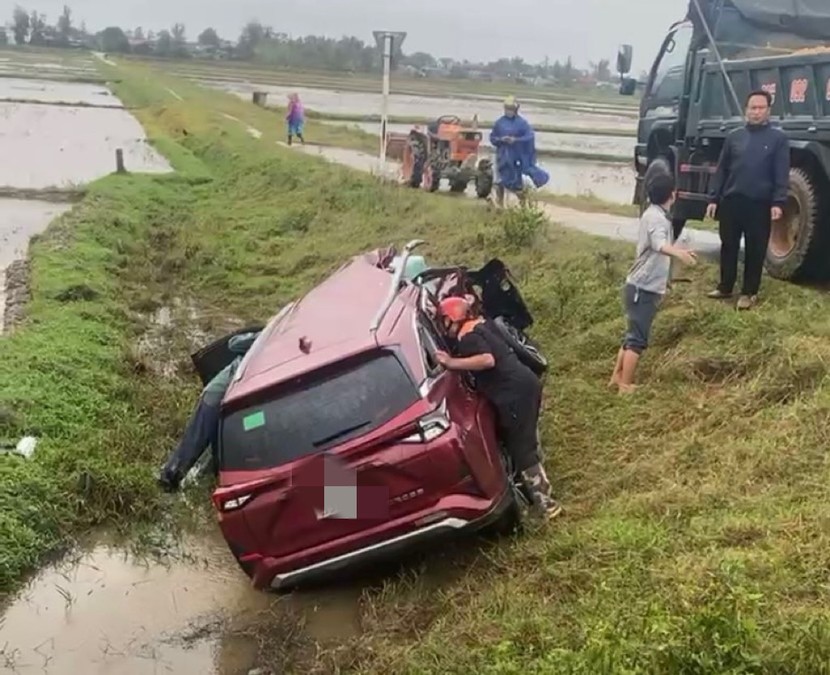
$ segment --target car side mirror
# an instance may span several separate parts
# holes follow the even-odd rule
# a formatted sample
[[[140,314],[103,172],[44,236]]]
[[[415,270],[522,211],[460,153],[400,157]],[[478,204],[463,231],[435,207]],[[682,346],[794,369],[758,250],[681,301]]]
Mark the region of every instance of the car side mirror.
[[[617,72],[621,75],[627,75],[631,70],[633,59],[633,46],[629,44],[624,44],[619,46],[617,57]]]
[[[622,77],[619,90],[619,94],[625,96],[632,96],[635,94],[637,86],[637,79],[628,77]]]

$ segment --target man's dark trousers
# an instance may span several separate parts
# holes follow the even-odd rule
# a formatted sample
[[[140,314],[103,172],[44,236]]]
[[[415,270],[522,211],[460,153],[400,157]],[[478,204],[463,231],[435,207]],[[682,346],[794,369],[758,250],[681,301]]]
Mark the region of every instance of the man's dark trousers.
[[[753,200],[741,195],[730,195],[723,200],[718,211],[721,244],[720,262],[721,278],[719,289],[722,293],[729,294],[733,292],[737,277],[738,260],[742,235],[745,240],[745,263],[742,295],[755,296],[759,292],[763,269],[771,231],[771,203]]]

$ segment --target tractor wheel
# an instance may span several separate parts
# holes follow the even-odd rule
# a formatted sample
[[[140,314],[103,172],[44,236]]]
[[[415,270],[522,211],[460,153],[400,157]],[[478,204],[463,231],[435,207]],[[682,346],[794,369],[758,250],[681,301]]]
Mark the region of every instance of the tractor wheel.
[[[766,269],[772,277],[785,280],[797,280],[809,277],[820,277],[825,273],[824,265],[826,236],[822,228],[823,221],[827,216],[827,204],[825,195],[817,180],[805,168],[792,168],[790,174],[789,194],[783,218],[772,223],[771,234],[766,261]]]
[[[440,183],[440,173],[433,164],[429,164],[426,168],[423,175],[423,183],[422,187],[430,192],[435,192],[439,189]]]
[[[425,161],[422,156],[417,156],[413,159],[412,172],[408,181],[408,185],[413,188],[420,188],[424,177],[424,171]]]
[[[450,182],[450,188],[451,192],[456,193],[464,193],[466,190],[468,184],[467,180],[460,179],[456,179]]]
[[[480,172],[476,176],[475,180],[476,192],[478,198],[483,199],[487,199],[491,194],[493,186],[493,178],[492,173]]]
[[[415,188],[419,188],[422,184],[426,162],[426,156],[427,150],[426,145],[422,138],[415,136],[410,136],[409,147],[412,165],[411,173],[407,182],[410,187]]]

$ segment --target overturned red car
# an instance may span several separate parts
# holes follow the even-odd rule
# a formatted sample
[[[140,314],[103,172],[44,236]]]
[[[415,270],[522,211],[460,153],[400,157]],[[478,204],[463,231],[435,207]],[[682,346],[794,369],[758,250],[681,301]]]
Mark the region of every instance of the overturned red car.
[[[218,446],[214,451],[218,482],[212,497],[222,532],[239,563],[257,588],[289,589],[307,582],[325,580],[341,569],[392,556],[442,536],[493,528],[508,529],[518,524],[526,498],[497,440],[493,411],[463,374],[443,370],[434,357],[437,349],[449,349],[435,310],[442,298],[453,295],[472,295],[479,311],[496,322],[519,356],[541,376],[547,364],[525,332],[533,321],[505,266],[497,258],[475,272],[464,267],[410,270],[417,241],[409,243],[400,256],[393,248],[356,256],[310,292],[272,317],[240,364],[223,401]],[[194,355],[194,362],[205,383],[232,359],[225,349],[229,335]]]

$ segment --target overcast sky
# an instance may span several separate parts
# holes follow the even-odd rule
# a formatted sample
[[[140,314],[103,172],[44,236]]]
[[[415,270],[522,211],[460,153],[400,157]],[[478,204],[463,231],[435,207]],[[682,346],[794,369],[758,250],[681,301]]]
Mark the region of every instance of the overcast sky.
[[[296,35],[317,34],[339,37],[345,34],[372,41],[372,29],[408,31],[404,52],[427,51],[439,56],[485,60],[518,55],[531,62],[572,56],[579,66],[603,57],[613,59],[619,42],[629,42],[635,46],[635,69],[640,70],[649,66],[669,25],[684,16],[689,0],[453,0],[207,0],[18,0],[22,6],[42,12],[53,22],[65,2],[72,8],[77,21],[86,20],[89,29],[99,29],[107,25],[158,30],[178,21],[184,22],[192,39],[206,26],[214,26],[223,37],[235,40],[247,19],[256,18],[282,32]],[[10,18],[15,0],[0,0],[0,9]]]

